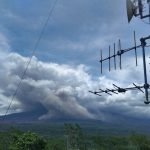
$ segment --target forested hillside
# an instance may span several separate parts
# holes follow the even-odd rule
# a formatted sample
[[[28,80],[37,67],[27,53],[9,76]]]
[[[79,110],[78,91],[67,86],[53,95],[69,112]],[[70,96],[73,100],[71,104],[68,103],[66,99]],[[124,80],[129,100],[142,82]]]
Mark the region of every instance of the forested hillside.
[[[55,135],[53,132],[52,135],[49,131],[49,135],[44,133],[45,134],[39,134],[32,131],[22,131],[15,128],[10,128],[10,129],[6,131],[0,132],[0,150],[150,150],[150,137],[140,134],[132,133],[128,135],[100,135],[94,134],[96,135],[85,133],[82,129],[78,124],[64,124],[64,126],[62,130],[60,135]]]

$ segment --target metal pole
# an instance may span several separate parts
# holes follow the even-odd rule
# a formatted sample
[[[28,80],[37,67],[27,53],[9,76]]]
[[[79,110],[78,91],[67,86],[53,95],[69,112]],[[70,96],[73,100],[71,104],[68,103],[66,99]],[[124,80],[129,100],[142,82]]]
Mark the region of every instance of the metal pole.
[[[143,61],[144,75],[144,80],[145,82],[144,87],[145,91],[146,101],[143,103],[148,104],[150,103],[150,102],[148,98],[148,92],[149,84],[147,82],[147,76],[146,65],[145,52],[145,48],[146,44],[145,40],[147,40],[145,38],[141,38],[140,40],[141,42],[143,57]]]

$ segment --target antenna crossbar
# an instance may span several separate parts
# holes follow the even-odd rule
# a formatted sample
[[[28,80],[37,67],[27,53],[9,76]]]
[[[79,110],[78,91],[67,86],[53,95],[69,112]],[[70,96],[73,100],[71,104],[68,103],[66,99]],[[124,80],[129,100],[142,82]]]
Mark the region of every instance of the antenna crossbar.
[[[118,53],[115,54],[110,56],[110,57],[106,57],[106,58],[100,60],[100,62],[102,62],[108,60],[109,60],[109,58],[111,58],[110,59],[115,57],[123,54],[132,50],[136,50],[134,49],[136,48],[140,48],[142,46],[140,45],[136,46],[136,47],[135,46],[130,48],[124,49],[122,49],[116,52]]]
[[[106,88],[105,90],[99,89],[98,91],[94,91],[93,93],[93,91],[89,91],[89,92],[99,96],[103,96],[99,94],[104,93],[105,93],[111,96],[112,96],[112,94],[124,93],[128,91],[134,90],[138,90],[142,92],[143,93],[144,93],[142,89],[145,89],[145,83],[143,86],[139,86],[134,83],[132,84],[135,86],[123,88],[118,86],[114,84],[113,83],[114,89],[110,89]],[[150,87],[150,86],[148,83],[147,86],[148,90]]]

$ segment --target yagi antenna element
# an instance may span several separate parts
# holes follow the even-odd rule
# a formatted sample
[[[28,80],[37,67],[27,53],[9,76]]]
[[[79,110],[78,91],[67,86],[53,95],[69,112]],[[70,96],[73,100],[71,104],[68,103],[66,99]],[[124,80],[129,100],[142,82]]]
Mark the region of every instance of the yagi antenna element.
[[[128,23],[130,22],[133,16],[137,16],[137,8],[131,0],[126,0],[126,7],[127,11]]]

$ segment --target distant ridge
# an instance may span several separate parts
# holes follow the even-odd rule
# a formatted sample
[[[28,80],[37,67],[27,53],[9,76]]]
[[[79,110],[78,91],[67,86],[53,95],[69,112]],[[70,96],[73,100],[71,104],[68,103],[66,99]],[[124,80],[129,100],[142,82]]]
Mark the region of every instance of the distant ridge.
[[[134,127],[140,127],[142,126],[149,129],[150,119],[146,118],[143,117],[143,118],[134,117],[122,115],[118,113],[115,113],[109,114],[109,119],[105,121],[103,120],[97,120],[76,118],[66,117],[59,117],[55,118],[55,117],[45,120],[39,120],[39,117],[47,113],[47,110],[43,108],[45,107],[40,107],[40,109],[38,109],[26,112],[16,113],[7,115],[4,121],[2,121],[3,117],[4,116],[0,116],[0,123],[53,123],[51,122],[60,123],[77,123],[90,124],[88,123],[104,125],[109,126],[116,126],[129,127],[133,126]]]

